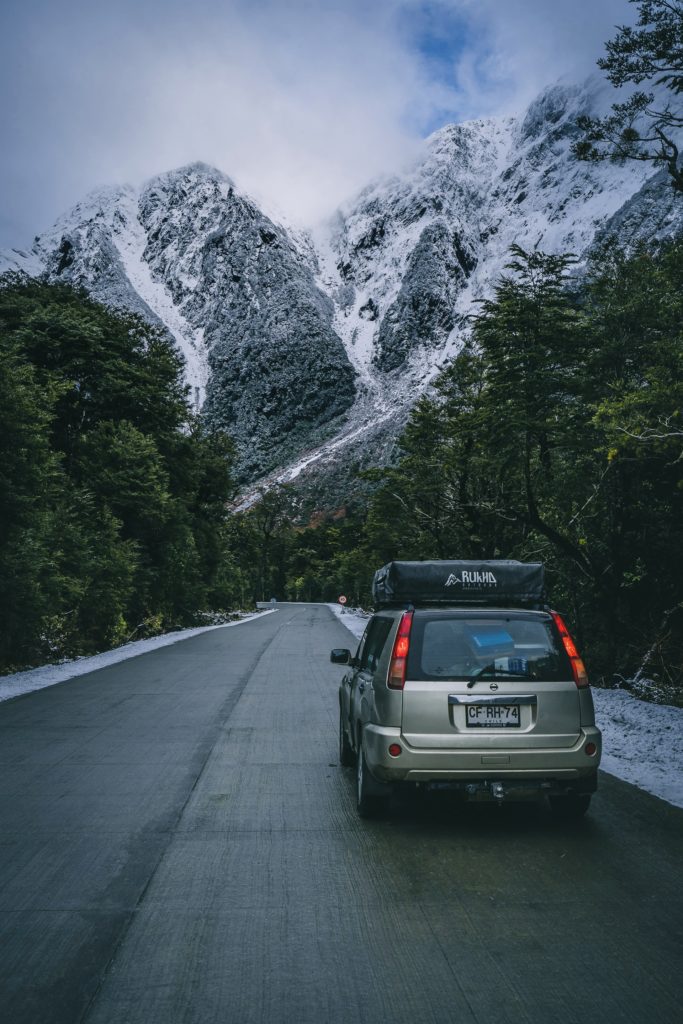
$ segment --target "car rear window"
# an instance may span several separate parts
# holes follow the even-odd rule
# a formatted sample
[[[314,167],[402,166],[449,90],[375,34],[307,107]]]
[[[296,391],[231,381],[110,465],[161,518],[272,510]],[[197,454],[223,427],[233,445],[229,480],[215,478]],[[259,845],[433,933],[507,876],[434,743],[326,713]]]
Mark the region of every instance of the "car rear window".
[[[412,680],[470,680],[474,677],[555,681],[571,681],[573,677],[569,661],[549,617],[524,613],[484,612],[477,616],[455,612],[416,613],[411,633],[408,669],[408,678]]]

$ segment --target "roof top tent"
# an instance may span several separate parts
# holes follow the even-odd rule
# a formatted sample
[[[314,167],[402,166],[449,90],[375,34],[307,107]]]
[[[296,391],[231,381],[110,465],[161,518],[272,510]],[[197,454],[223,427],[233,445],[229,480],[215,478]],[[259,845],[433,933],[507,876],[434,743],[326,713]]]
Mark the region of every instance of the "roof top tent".
[[[428,561],[391,561],[375,573],[372,588],[373,600],[377,608],[399,607],[407,605],[492,606],[515,606],[545,608],[544,570],[542,563],[525,563],[513,560],[432,560]]]

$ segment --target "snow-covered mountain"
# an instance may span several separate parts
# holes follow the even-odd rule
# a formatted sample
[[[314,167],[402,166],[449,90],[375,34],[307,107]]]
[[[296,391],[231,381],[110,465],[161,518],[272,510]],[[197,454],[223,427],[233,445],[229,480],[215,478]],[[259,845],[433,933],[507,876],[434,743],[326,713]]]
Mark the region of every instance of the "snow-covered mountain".
[[[230,427],[242,447],[244,475],[250,476],[271,468],[311,442],[352,406],[355,396],[355,374],[333,326],[334,304],[315,284],[316,258],[297,235],[272,222],[220,172],[203,164],[194,164],[153,178],[140,191],[129,187],[98,190],[56,222],[53,228],[35,240],[32,253],[24,261],[20,253],[9,254],[8,266],[35,274],[41,267],[49,280],[65,280],[86,289],[103,302],[135,311],[168,329],[185,357],[187,379],[207,416]]]
[[[604,88],[594,77],[582,86],[556,85],[545,90],[521,117],[444,126],[427,140],[417,164],[400,175],[371,185],[342,209],[317,237],[327,275],[326,287],[337,297],[338,314],[334,324],[354,362],[374,374],[416,367],[417,377],[460,343],[463,317],[471,311],[475,300],[488,293],[503,270],[511,245],[584,255],[599,234],[614,230],[624,242],[673,234],[683,226],[683,204],[674,197],[664,172],[653,176],[651,166],[633,162],[622,165],[578,163],[571,154],[577,115],[604,108]]]
[[[139,190],[128,187],[96,191],[36,240],[31,253],[5,253],[4,266],[82,285],[101,300],[136,311],[167,328],[186,357],[187,377],[208,418],[231,429],[240,446],[245,478],[287,479],[343,456],[362,465],[384,452],[415,399],[460,345],[475,300],[490,292],[512,245],[585,255],[598,238],[614,233],[622,242],[671,236],[683,230],[683,204],[670,187],[665,172],[652,173],[651,165],[576,163],[570,152],[577,114],[601,112],[607,101],[602,83],[593,78],[582,85],[556,85],[545,90],[521,117],[447,125],[427,139],[414,165],[372,184],[309,234],[275,222],[219,171],[198,163],[158,176]]]

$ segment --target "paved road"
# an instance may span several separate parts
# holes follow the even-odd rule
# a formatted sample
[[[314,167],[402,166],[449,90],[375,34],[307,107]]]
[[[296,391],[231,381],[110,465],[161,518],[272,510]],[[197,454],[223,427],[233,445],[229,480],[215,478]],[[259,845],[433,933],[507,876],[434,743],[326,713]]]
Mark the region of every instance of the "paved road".
[[[0,1018],[10,1024],[266,1024],[410,1024],[586,1023],[661,1024],[681,1020],[683,812],[606,776],[588,819],[577,826],[557,825],[536,808],[454,807],[444,799],[421,811],[397,811],[379,822],[359,822],[354,812],[351,774],[336,765],[336,684],[341,670],[327,662],[329,647],[349,645],[349,634],[324,606],[280,606],[276,613],[234,628],[217,630],[0,706]]]

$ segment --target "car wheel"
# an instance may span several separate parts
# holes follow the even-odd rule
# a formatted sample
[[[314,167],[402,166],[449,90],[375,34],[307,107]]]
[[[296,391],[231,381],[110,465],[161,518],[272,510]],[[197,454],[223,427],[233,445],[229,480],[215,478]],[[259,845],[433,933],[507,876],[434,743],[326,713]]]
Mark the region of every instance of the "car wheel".
[[[378,798],[371,790],[371,776],[368,768],[363,750],[362,739],[359,739],[359,744],[356,762],[356,785],[357,807],[358,814],[362,817],[367,818],[376,816],[380,808],[380,802]]]
[[[591,794],[574,794],[563,796],[553,796],[549,797],[550,808],[554,816],[559,819],[568,820],[573,820],[581,818],[588,811],[591,800]]]
[[[342,707],[340,702],[339,711],[339,762],[344,767],[351,767],[354,762],[354,756],[353,751],[344,728],[343,720]]]

